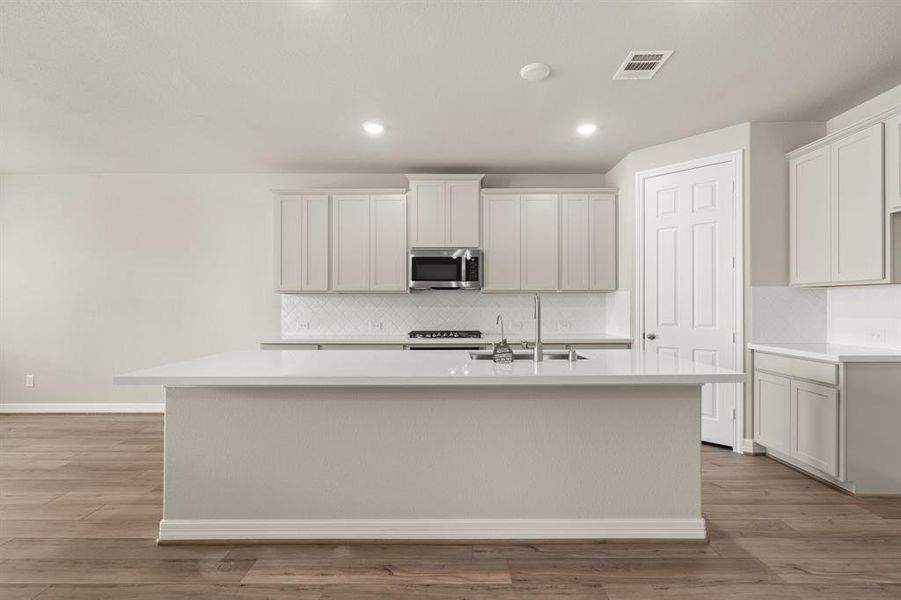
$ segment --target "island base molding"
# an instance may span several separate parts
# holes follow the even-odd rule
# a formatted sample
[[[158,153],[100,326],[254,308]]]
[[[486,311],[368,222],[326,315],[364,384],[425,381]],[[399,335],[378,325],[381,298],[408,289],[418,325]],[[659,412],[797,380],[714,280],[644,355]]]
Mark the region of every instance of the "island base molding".
[[[363,540],[427,540],[576,539],[663,539],[706,540],[705,520],[701,518],[638,519],[588,518],[552,519],[342,519],[272,520],[161,520],[158,539],[160,543],[186,541],[292,540],[297,541]]]

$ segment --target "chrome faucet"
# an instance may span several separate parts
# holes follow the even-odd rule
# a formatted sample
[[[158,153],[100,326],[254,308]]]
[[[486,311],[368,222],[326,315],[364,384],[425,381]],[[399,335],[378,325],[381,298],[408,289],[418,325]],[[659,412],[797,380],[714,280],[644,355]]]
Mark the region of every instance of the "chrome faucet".
[[[542,362],[544,353],[543,350],[543,344],[541,338],[541,302],[539,293],[534,295],[534,316],[536,323],[536,337],[533,352],[533,362]]]

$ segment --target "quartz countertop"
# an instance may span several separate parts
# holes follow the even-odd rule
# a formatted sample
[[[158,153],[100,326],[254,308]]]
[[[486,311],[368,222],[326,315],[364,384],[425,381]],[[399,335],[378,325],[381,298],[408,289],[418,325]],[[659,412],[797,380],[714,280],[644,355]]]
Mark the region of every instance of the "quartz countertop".
[[[500,365],[488,360],[474,360],[468,351],[448,349],[429,352],[413,352],[402,350],[305,352],[274,350],[258,350],[224,353],[119,375],[114,378],[115,384],[138,385],[235,387],[250,386],[333,387],[370,386],[479,386],[556,385],[698,385],[706,383],[746,382],[745,374],[699,362],[658,358],[656,354],[639,350],[583,350],[578,353],[587,358],[571,363],[566,360],[546,360],[535,365],[531,360],[516,361],[512,364]]]
[[[901,349],[891,349],[820,343],[749,343],[748,348],[752,350],[782,355],[837,363],[844,362],[901,362]]]
[[[500,335],[496,333],[486,333],[480,338],[411,338],[406,335],[342,335],[338,336],[320,335],[290,335],[278,334],[260,339],[259,344],[276,345],[306,344],[363,345],[446,345],[450,346],[471,345],[488,345],[500,341]],[[633,338],[602,333],[577,333],[566,335],[556,332],[554,334],[541,337],[544,344],[566,344],[570,343],[595,344],[633,344]],[[519,333],[507,337],[510,346],[519,345],[524,340],[532,342],[535,337]]]

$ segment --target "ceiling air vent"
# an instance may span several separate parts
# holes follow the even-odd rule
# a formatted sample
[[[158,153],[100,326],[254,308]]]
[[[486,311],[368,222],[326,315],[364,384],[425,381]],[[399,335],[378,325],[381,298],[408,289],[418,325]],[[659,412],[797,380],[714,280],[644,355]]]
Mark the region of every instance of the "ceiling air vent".
[[[664,51],[631,51],[625,60],[613,76],[613,80],[649,79],[653,77],[670,56],[672,55],[673,51],[668,50]]]

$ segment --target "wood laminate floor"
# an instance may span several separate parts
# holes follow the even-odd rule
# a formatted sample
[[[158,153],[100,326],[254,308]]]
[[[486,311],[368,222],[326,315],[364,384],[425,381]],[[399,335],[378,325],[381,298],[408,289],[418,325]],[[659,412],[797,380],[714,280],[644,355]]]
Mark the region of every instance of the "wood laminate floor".
[[[636,600],[640,599],[901,600],[901,499],[852,498],[765,457],[739,456],[717,448],[703,447],[703,502],[711,537],[708,542],[410,543],[219,545],[155,545],[162,504],[162,416],[154,415],[0,415],[0,597],[4,599],[163,600],[177,598],[260,599],[417,598],[427,600],[530,599],[541,598]]]

